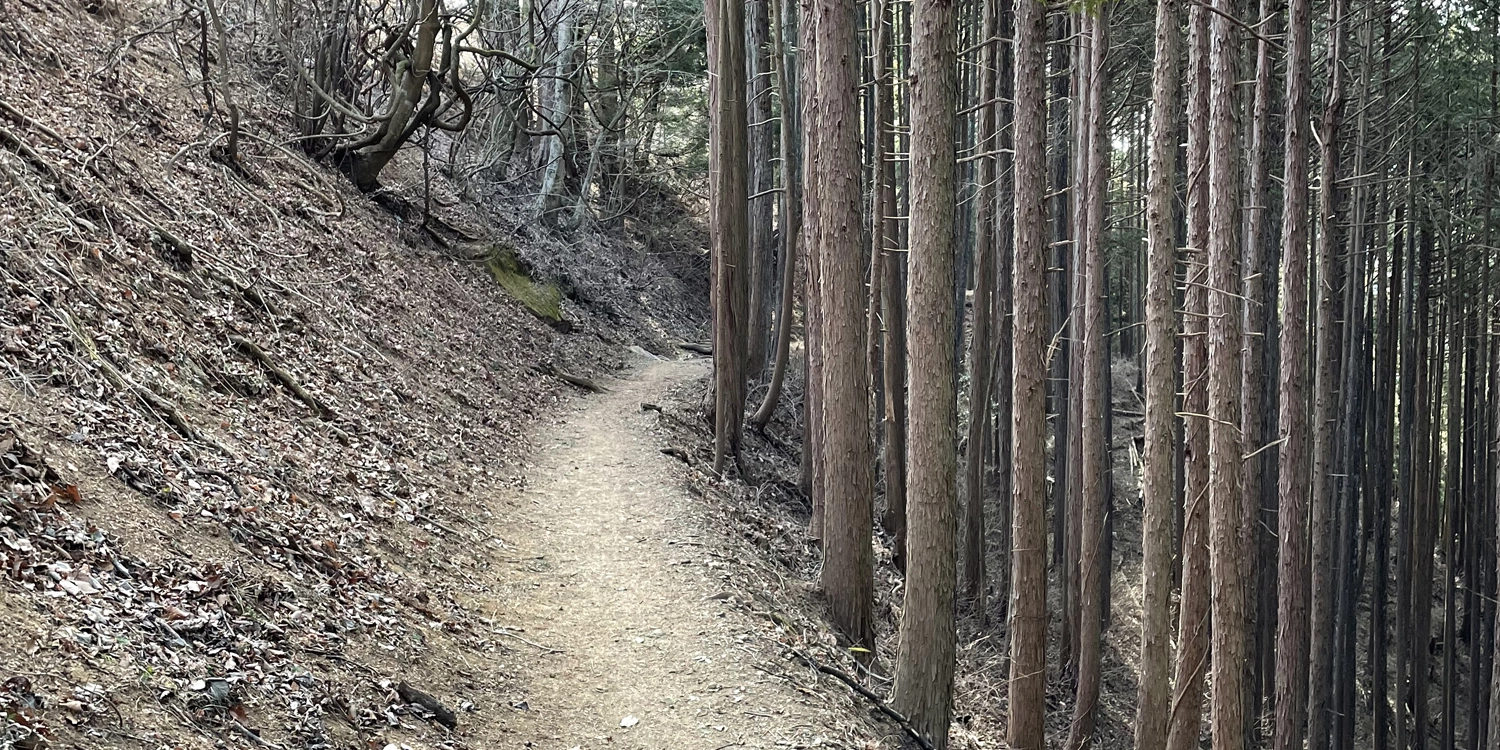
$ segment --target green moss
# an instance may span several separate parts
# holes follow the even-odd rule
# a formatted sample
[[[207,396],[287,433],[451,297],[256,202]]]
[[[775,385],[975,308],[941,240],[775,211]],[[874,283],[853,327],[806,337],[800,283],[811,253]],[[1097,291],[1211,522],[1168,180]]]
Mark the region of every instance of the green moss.
[[[556,283],[548,281],[537,281],[532,278],[527,267],[517,256],[513,248],[502,245],[496,245],[485,263],[487,268],[498,283],[518,301],[539,318],[555,327],[566,324],[561,311],[562,292]]]

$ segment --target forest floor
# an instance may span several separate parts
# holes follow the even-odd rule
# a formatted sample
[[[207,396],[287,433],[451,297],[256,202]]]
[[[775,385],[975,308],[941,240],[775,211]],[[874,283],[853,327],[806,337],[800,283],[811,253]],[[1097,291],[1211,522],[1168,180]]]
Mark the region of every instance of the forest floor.
[[[802,664],[787,664],[775,646],[782,629],[768,613],[739,605],[747,596],[735,582],[735,563],[722,554],[724,530],[706,522],[702,499],[684,485],[681,464],[662,454],[662,436],[653,433],[659,418],[641,405],[663,401],[673,388],[694,386],[708,373],[707,360],[675,361],[641,357],[639,365],[608,385],[609,391],[583,399],[535,438],[535,461],[525,466],[526,486],[494,510],[514,566],[500,573],[491,603],[472,602],[471,609],[507,608],[516,621],[529,624],[531,677],[524,691],[522,735],[539,748],[606,747],[695,749],[845,746],[866,744],[834,728],[848,723],[846,710],[810,688],[817,680]]]

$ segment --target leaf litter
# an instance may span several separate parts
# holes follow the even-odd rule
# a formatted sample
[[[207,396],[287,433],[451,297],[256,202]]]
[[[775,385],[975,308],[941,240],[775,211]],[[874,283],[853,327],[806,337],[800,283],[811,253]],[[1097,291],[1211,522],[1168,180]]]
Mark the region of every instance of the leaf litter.
[[[585,374],[621,366],[611,337],[587,308],[565,299],[565,312],[583,325],[566,337],[534,320],[476,265],[425,240],[418,228],[373,206],[331,173],[282,145],[275,97],[245,92],[247,180],[211,157],[177,36],[193,33],[186,13],[164,3],[121,9],[106,24],[59,0],[36,0],[0,16],[0,58],[13,73],[0,81],[0,464],[0,746],[27,749],[51,746],[462,747],[491,745],[517,701],[517,675],[501,658],[473,664],[464,654],[505,655],[520,647],[513,626],[466,606],[490,564],[491,490],[517,485],[529,427],[553,414],[568,394],[561,380],[534,374],[541,363]],[[563,243],[531,234],[517,217],[458,207],[448,222],[507,231],[524,255],[557,250]],[[631,323],[644,346],[660,349],[678,322]],[[412,158],[392,173],[392,192],[412,186]],[[608,243],[584,242],[595,266],[607,265]],[[682,313],[680,304],[643,303],[645,309]],[[676,287],[659,283],[652,294],[667,300]]]

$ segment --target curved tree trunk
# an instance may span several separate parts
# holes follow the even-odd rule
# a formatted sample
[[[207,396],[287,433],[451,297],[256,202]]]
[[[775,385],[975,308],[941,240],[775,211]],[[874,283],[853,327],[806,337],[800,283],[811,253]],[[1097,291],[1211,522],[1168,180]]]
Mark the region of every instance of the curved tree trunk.
[[[780,236],[783,249],[781,265],[782,274],[773,371],[764,401],[751,419],[751,424],[762,430],[769,423],[782,394],[789,357],[795,297],[798,244],[801,238],[802,206],[802,191],[801,152],[797,129],[800,123],[797,107],[798,98],[789,69],[795,58],[786,51],[785,34],[787,25],[783,20],[783,12],[790,13],[790,0],[785,0],[787,7],[783,9],[783,0],[769,0],[777,88],[781,105],[779,124],[780,147],[783,160],[783,186],[781,209],[782,222]]]

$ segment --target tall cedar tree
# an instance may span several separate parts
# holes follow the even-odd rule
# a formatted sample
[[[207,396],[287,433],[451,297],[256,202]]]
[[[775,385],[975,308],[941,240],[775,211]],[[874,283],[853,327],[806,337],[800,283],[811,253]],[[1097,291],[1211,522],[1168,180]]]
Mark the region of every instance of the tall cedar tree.
[[[770,58],[768,39],[770,26],[769,11],[770,0],[747,0],[743,3],[747,17],[747,94],[749,125],[748,140],[751,196],[749,200],[749,302],[747,326],[747,373],[750,378],[761,379],[768,360],[772,335],[772,301],[775,295],[776,248],[773,239],[773,218],[776,195],[772,191],[774,166],[773,151],[775,121],[772,117]]]
[[[798,244],[801,237],[802,185],[800,142],[797,135],[800,118],[796,105],[795,77],[788,72],[795,58],[788,48],[783,13],[790,13],[793,0],[769,0],[775,84],[781,106],[778,119],[780,151],[783,163],[782,175],[780,243],[782,275],[779,290],[779,306],[776,318],[776,335],[772,374],[764,401],[749,421],[758,429],[764,429],[771,419],[780,400],[788,365],[796,294]]]
[[[957,423],[952,332],[954,325],[954,142],[956,83],[955,17],[953,0],[915,0],[912,17],[912,103],[910,307],[907,323],[909,398],[907,580],[896,669],[893,702],[939,750],[946,747],[951,710],[955,652],[956,435]]]
[[[1214,0],[1211,24],[1210,85],[1208,299],[1210,493],[1209,498],[1211,571],[1213,581],[1211,655],[1213,693],[1212,736],[1215,750],[1244,750],[1245,742],[1246,591],[1243,566],[1243,487],[1244,449],[1240,427],[1242,388],[1242,303],[1239,195],[1239,143],[1237,122],[1238,28],[1232,22],[1233,0]]]
[[[1172,557],[1174,553],[1171,529],[1175,455],[1174,400],[1174,338],[1176,323],[1173,294],[1177,252],[1173,231],[1174,177],[1176,155],[1178,66],[1180,41],[1178,0],[1158,0],[1148,162],[1146,320],[1145,394],[1146,408],[1142,527],[1143,561],[1142,640],[1135,737],[1138,750],[1163,750],[1167,738],[1168,700],[1170,693]]]
[[[1329,7],[1332,42],[1328,50],[1328,85],[1319,141],[1322,147],[1319,175],[1316,320],[1313,401],[1313,461],[1310,503],[1311,527],[1311,581],[1308,740],[1309,750],[1326,750],[1329,739],[1332,681],[1334,587],[1333,583],[1334,507],[1333,455],[1337,337],[1337,265],[1339,229],[1337,225],[1337,183],[1339,152],[1338,136],[1343,102],[1342,71],[1343,9],[1345,0],[1333,0]]]
[[[1246,665],[1251,717],[1259,715],[1261,700],[1265,697],[1264,682],[1274,670],[1266,660],[1272,656],[1271,639],[1275,606],[1269,598],[1274,591],[1274,569],[1263,564],[1262,555],[1269,555],[1274,536],[1265,524],[1273,518],[1267,501],[1266,482],[1271,452],[1263,449],[1267,429],[1272,423],[1267,414],[1267,345],[1271,313],[1268,304],[1274,273],[1267,273],[1265,230],[1269,211],[1266,205],[1270,155],[1267,145],[1273,71],[1270,39],[1263,36],[1257,40],[1254,96],[1248,133],[1246,202],[1242,215],[1244,220],[1245,298],[1242,424],[1246,450],[1251,456],[1245,465],[1245,506],[1244,543],[1248,617],[1251,623],[1249,649],[1251,656]],[[1272,32],[1275,21],[1274,0],[1259,0],[1262,35]]]
[[[882,516],[882,526],[891,536],[895,563],[902,568],[905,563],[906,515],[906,388],[905,253],[900,251],[901,239],[898,213],[895,133],[897,129],[895,119],[896,77],[893,64],[894,4],[892,0],[878,0],[879,11],[874,59],[877,127],[877,153],[879,173],[878,215],[882,217],[881,227],[884,269],[881,278],[881,308],[884,312],[882,363],[885,386],[883,390],[883,453],[885,510]]]
[[[1084,73],[1084,102],[1080,142],[1079,203],[1088,217],[1079,236],[1083,285],[1079,290],[1082,301],[1081,367],[1082,371],[1080,407],[1085,415],[1101,415],[1105,409],[1105,304],[1103,226],[1107,170],[1105,138],[1105,93],[1106,23],[1108,4],[1080,18],[1086,52],[1080,57],[1089,67]],[[1104,461],[1106,448],[1105,421],[1100,418],[1082,419],[1080,434],[1080,495],[1078,565],[1079,575],[1078,678],[1073,720],[1067,742],[1069,750],[1088,747],[1093,738],[1100,687],[1101,636],[1105,574],[1109,567],[1103,542],[1105,519]]]
[[[1284,171],[1281,294],[1286,322],[1281,328],[1279,420],[1280,462],[1277,534],[1279,542],[1276,654],[1275,724],[1273,742],[1274,750],[1300,750],[1305,736],[1308,682],[1300,676],[1307,674],[1310,577],[1307,529],[1311,478],[1308,412],[1309,345],[1306,325],[1309,304],[1308,147],[1308,94],[1310,74],[1311,13],[1309,0],[1290,0],[1286,42],[1288,54],[1285,93]]]
[[[1196,2],[1189,11],[1188,60],[1188,111],[1186,225],[1186,313],[1182,319],[1183,330],[1184,492],[1181,585],[1178,630],[1178,651],[1173,683],[1174,693],[1169,718],[1168,750],[1196,749],[1201,729],[1204,677],[1209,661],[1210,612],[1208,514],[1209,451],[1207,377],[1208,350],[1206,333],[1208,279],[1205,251],[1208,242],[1209,24],[1210,11]]]
[[[714,377],[715,473],[723,472],[726,459],[738,454],[743,424],[746,384],[745,357],[749,296],[747,268],[748,254],[747,176],[748,170],[746,134],[744,4],[725,0],[705,0],[706,23],[709,30],[710,92],[710,228],[713,253]]]
[[[820,136],[817,189],[819,197],[817,252],[822,256],[820,294],[824,319],[822,385],[824,500],[824,563],[820,580],[836,625],[855,644],[868,649],[874,646],[873,595],[873,555],[870,529],[873,513],[873,473],[867,393],[869,364],[866,359],[860,218],[860,152],[857,125],[858,46],[857,41],[858,16],[854,0],[819,0],[817,7],[818,102],[816,128]]]
[[[996,196],[998,189],[995,151],[998,143],[997,120],[999,107],[994,103],[1000,46],[996,38],[999,19],[998,0],[982,0],[981,9],[983,14],[979,77],[979,134],[976,148],[980,156],[973,300],[974,315],[970,356],[969,398],[970,410],[965,452],[963,568],[964,597],[982,616],[985,569],[985,499],[984,473],[990,406],[991,368],[994,361],[993,320],[989,312],[994,297],[996,241]]]
[[[1014,109],[1015,156],[1013,302],[1014,375],[1012,388],[1013,483],[1013,529],[1010,622],[1011,653],[1009,689],[1008,745],[1015,750],[1044,750],[1046,646],[1046,468],[1044,455],[1048,328],[1044,311],[1048,240],[1045,222],[1046,181],[1045,164],[1046,106],[1044,87],[1045,6],[1040,2],[1016,2],[1014,42],[1015,58]]]
[[[801,139],[803,148],[802,233],[800,244],[806,250],[806,268],[804,295],[805,336],[804,440],[800,484],[804,494],[810,498],[812,507],[808,533],[812,540],[821,540],[823,532],[824,500],[824,455],[822,393],[822,374],[823,368],[821,271],[823,254],[817,249],[820,200],[819,178],[822,167],[818,106],[817,18],[815,0],[800,0],[798,35],[799,78],[801,89]]]

